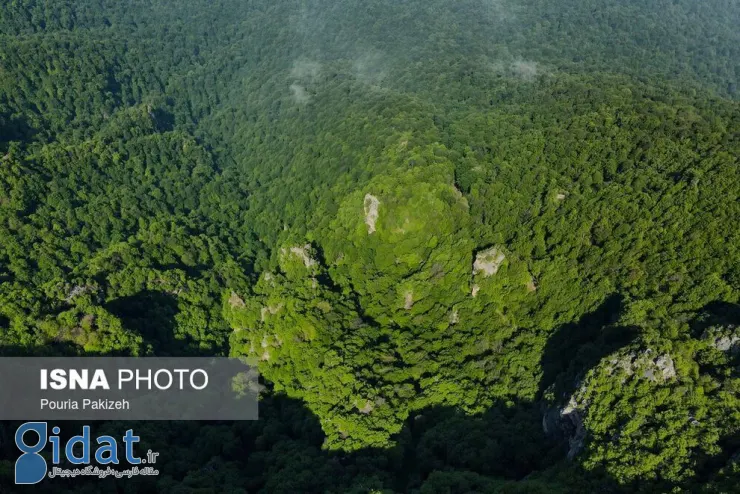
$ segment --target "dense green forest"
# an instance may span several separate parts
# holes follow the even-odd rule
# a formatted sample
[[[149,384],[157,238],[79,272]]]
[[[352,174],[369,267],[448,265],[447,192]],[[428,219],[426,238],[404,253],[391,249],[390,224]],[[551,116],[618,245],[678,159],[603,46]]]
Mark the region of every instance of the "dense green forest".
[[[141,442],[161,453],[160,477],[41,483],[37,492],[298,493],[401,493],[740,492],[740,4],[733,0],[336,0],[127,0],[9,0],[0,5],[0,355],[223,355],[256,357],[264,385],[259,421],[231,423],[138,423]],[[0,427],[0,492],[12,492],[15,424],[2,423]],[[115,430],[127,424],[98,423],[98,431]]]

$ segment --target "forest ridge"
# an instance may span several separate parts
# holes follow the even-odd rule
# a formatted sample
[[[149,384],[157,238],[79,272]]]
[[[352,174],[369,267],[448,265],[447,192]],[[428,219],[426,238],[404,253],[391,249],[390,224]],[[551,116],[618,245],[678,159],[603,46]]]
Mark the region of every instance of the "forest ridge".
[[[463,0],[269,1],[261,0],[12,0],[0,6],[0,355],[230,355],[256,358],[265,387],[258,421],[235,423],[140,423],[142,442],[162,453],[159,477],[42,484],[38,492],[337,493],[737,492],[740,475],[740,237],[740,99],[740,4],[731,0]],[[13,423],[0,424],[0,490],[13,492]],[[123,427],[113,422],[95,425],[102,432]]]

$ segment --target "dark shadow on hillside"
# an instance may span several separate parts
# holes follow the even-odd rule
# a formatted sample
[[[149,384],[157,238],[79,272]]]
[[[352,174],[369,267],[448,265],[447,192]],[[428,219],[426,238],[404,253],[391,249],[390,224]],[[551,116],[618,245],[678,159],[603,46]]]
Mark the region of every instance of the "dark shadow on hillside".
[[[697,339],[701,338],[705,331],[713,326],[740,326],[740,305],[722,301],[715,301],[704,306],[692,320],[690,324],[692,336]]]
[[[125,328],[141,335],[144,339],[144,343],[150,345],[155,355],[160,356],[187,356],[212,355],[216,353],[218,349],[204,349],[189,335],[176,333],[177,325],[175,319],[179,311],[176,295],[161,291],[145,290],[131,296],[122,297],[109,302],[104,306],[107,310],[120,319]]]
[[[197,265],[187,265],[183,263],[169,263],[167,264],[161,264],[157,265],[157,268],[162,270],[162,271],[181,270],[190,278],[200,278],[210,269],[206,266],[201,264]]]
[[[11,116],[7,115],[0,115],[0,149],[4,150],[6,144],[12,141],[27,141],[33,139],[37,132],[36,130],[29,125],[26,118],[17,116]]]
[[[260,420],[237,422],[102,422],[92,424],[94,436],[98,430],[118,437],[127,429],[133,429],[142,439],[141,448],[160,452],[160,476],[129,479],[57,479],[37,485],[34,491],[42,493],[81,492],[193,493],[198,492],[257,492],[281,494],[339,492],[347,493],[388,492],[430,494],[497,493],[502,491],[520,493],[543,492],[627,492],[602,472],[585,472],[574,462],[566,461],[567,439],[548,437],[543,430],[540,402],[515,401],[497,402],[482,415],[470,416],[453,407],[432,407],[412,413],[396,438],[397,445],[388,449],[368,448],[352,452],[324,450],[324,435],[319,420],[301,401],[268,394],[260,405]],[[567,325],[556,332],[546,352],[552,372],[587,372],[587,366],[598,363],[596,350],[582,350],[598,341],[610,342],[609,333],[594,325],[601,321],[614,320],[610,310],[617,306],[608,303],[576,325]],[[177,313],[172,298],[157,292],[145,292],[110,303],[109,309],[171,354],[182,349],[178,343],[166,337],[167,323]],[[9,486],[3,492],[19,492],[8,483],[12,470],[2,468],[2,460],[15,461],[17,450],[0,444],[0,485]],[[2,423],[0,427],[0,441],[10,438],[18,423]],[[68,429],[63,434],[76,434],[82,424],[70,422],[59,424]],[[555,475],[547,469],[557,465],[558,472],[569,471],[568,475]],[[580,337],[578,341],[567,341],[568,335]]]
[[[159,476],[128,479],[108,479],[83,478],[46,480],[34,487],[34,493],[74,493],[134,492],[138,494],[216,492],[285,494],[338,492],[349,493],[386,492],[432,494],[495,493],[505,484],[508,492],[542,492],[543,483],[525,478],[552,465],[563,458],[562,451],[542,433],[539,415],[533,403],[497,404],[481,416],[468,416],[450,407],[435,407],[418,412],[407,421],[395,447],[385,449],[369,448],[353,452],[328,451],[323,448],[324,437],[319,420],[299,401],[280,396],[270,396],[261,403],[260,420],[237,422],[100,422],[92,424],[92,435],[106,433],[119,438],[126,429],[133,429],[141,439],[140,449],[161,452],[157,467],[163,473]],[[13,462],[18,456],[16,449],[8,443],[19,423],[0,422],[0,482],[4,493],[26,492],[10,483],[12,470],[2,468],[3,461]],[[554,491],[579,492],[574,486],[553,479],[549,485]],[[84,423],[62,422],[62,435],[76,434]],[[620,492],[616,485],[600,477],[601,492]]]
[[[547,341],[541,360],[543,375],[540,384],[540,395],[553,384],[557,395],[573,392],[574,382],[607,355],[632,342],[637,335],[637,328],[614,326],[621,312],[623,301],[621,296],[615,294],[606,298],[595,311],[585,315],[577,322],[566,324],[557,328]]]
[[[142,438],[141,448],[160,452],[160,476],[129,479],[57,479],[35,486],[34,493],[84,492],[191,493],[199,492],[270,493],[281,494],[339,492],[346,493],[389,492],[425,494],[579,492],[621,493],[630,491],[599,471],[584,472],[576,461],[566,461],[567,439],[550,437],[543,431],[541,402],[498,401],[482,415],[470,416],[453,407],[432,407],[412,413],[396,438],[396,446],[386,449],[368,448],[352,452],[324,450],[324,435],[318,418],[299,400],[268,394],[260,404],[260,420],[239,422],[104,422],[93,424],[93,434],[99,431],[116,436],[131,428]],[[622,303],[613,297],[579,322],[558,329],[546,346],[543,362],[553,383],[558,376],[586,373],[602,356],[629,342],[631,333],[623,328],[601,326],[615,321]],[[172,321],[177,312],[174,297],[158,292],[144,292],[109,303],[108,309],[123,319],[129,328],[141,332],[164,353],[180,354],[182,344],[171,337]],[[0,483],[8,493],[23,492],[10,486],[11,469],[2,466],[12,464],[18,453],[7,442],[18,424],[4,423],[0,427]],[[76,433],[81,424],[67,422],[68,434]],[[557,464],[557,472],[547,470]]]
[[[447,407],[434,407],[415,414],[407,424],[404,433],[408,434],[408,452],[417,452],[408,456],[407,465],[417,478],[408,479],[419,482],[427,478],[434,470],[453,469],[470,470],[483,475],[515,480],[521,480],[534,471],[542,470],[564,456],[558,442],[546,437],[541,426],[541,413],[533,403],[520,402],[512,404],[499,403],[479,416],[469,416],[456,409]]]
[[[173,130],[175,125],[175,118],[172,113],[161,108],[154,108],[150,113],[155,122],[157,130],[160,132],[168,132]]]
[[[710,328],[717,328],[721,331],[740,326],[740,305],[722,301],[715,301],[706,305],[691,318],[689,323],[692,337],[696,339],[703,339]],[[720,380],[724,381],[727,374],[731,375],[740,371],[740,352],[728,349],[723,351],[716,351],[713,358],[710,353],[703,352],[698,355],[700,372],[711,375]],[[701,456],[698,460],[700,467],[696,471],[703,472],[715,472],[724,467],[731,469],[730,464],[740,458],[740,436],[736,433],[728,433],[719,440],[720,453],[710,456]],[[708,481],[710,477],[706,474],[696,478],[698,483]],[[722,356],[718,361],[716,357],[718,354]],[[704,360],[705,355],[710,360]]]
[[[175,339],[173,335],[175,328],[175,317],[178,312],[177,300],[174,295],[164,292],[146,290],[133,295],[116,299],[106,304],[104,308],[120,319],[124,327],[141,335],[147,343],[151,344],[156,355],[177,355],[187,343]]]

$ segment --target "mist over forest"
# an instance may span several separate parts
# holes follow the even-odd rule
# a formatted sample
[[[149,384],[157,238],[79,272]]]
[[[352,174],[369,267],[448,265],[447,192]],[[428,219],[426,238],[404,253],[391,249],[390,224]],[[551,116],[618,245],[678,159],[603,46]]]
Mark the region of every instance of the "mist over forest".
[[[11,0],[0,6],[0,356],[85,355],[248,357],[257,361],[264,387],[258,422],[136,422],[144,446],[161,452],[158,477],[57,480],[37,485],[37,492],[296,493],[733,493],[740,483],[740,91],[740,4],[733,0],[312,0]],[[0,492],[21,492],[13,483],[15,422],[0,422]],[[98,422],[95,433],[122,431],[132,423]]]

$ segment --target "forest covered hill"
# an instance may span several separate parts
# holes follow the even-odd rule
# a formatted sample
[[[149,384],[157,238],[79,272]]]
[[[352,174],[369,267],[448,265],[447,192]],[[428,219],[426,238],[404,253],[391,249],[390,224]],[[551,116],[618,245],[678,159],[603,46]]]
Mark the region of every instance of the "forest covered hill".
[[[256,357],[265,386],[259,421],[235,423],[141,423],[142,441],[162,452],[161,477],[41,484],[38,492],[338,493],[737,492],[740,481],[740,92],[740,5],[732,0],[401,0],[182,0],[11,0],[0,6],[0,355],[223,355]],[[0,424],[0,491],[13,492],[13,423]],[[99,423],[99,431],[121,429],[122,423]]]

